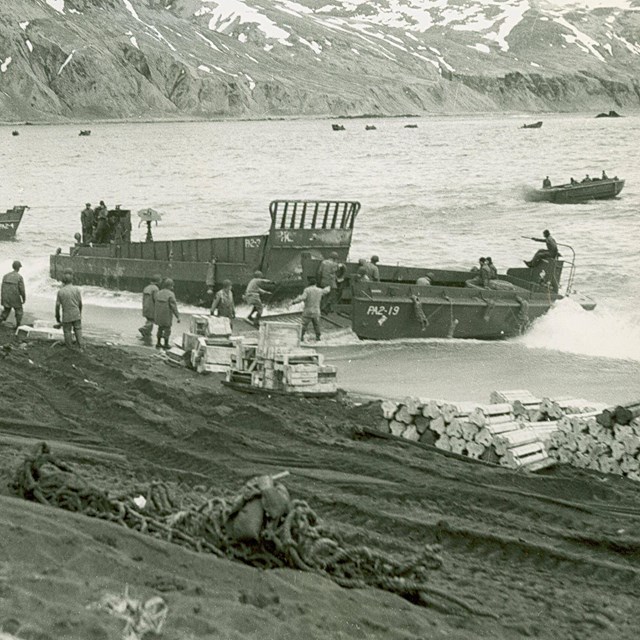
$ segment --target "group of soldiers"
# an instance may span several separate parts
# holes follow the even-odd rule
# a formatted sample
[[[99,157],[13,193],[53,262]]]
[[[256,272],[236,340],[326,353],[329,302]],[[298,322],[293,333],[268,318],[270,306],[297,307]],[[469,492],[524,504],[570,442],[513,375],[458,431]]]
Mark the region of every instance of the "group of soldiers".
[[[107,243],[110,235],[110,226],[108,220],[108,208],[102,199],[99,206],[94,209],[91,207],[91,203],[87,203],[81,213],[82,237],[82,244],[88,244],[92,243],[99,244]]]
[[[180,317],[174,292],[174,281],[170,278],[163,279],[159,273],[151,277],[151,282],[144,288],[142,298],[142,314],[146,323],[138,329],[144,340],[151,340],[154,325],[157,325],[156,348],[161,349],[170,349],[169,341],[174,317],[179,324]]]
[[[55,315],[56,321],[63,331],[65,345],[69,348],[74,348],[74,336],[75,338],[75,348],[83,349],[82,328],[82,296],[79,288],[73,284],[73,273],[71,269],[66,269],[63,274],[62,279],[63,284],[58,291],[55,304]],[[21,326],[26,302],[26,291],[23,276],[19,273],[23,263],[16,259],[12,264],[12,271],[4,275],[1,286],[0,295],[0,304],[2,308],[0,315],[0,322],[7,321],[12,310],[14,312],[16,327]]]

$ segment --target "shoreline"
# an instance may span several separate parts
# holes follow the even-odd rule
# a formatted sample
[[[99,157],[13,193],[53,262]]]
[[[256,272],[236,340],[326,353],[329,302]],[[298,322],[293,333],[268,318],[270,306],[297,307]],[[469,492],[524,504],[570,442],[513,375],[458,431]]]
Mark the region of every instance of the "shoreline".
[[[55,120],[24,120],[8,121],[0,120],[0,126],[53,126],[76,125],[120,124],[208,123],[231,122],[267,122],[309,120],[364,120],[368,119],[379,120],[409,118],[407,119],[426,118],[464,118],[472,116],[489,118],[497,116],[510,117],[522,117],[568,115],[587,115],[592,112],[571,110],[549,111],[529,111],[511,110],[503,111],[462,111],[453,113],[449,112],[438,113],[434,112],[397,114],[358,114],[354,115],[334,114],[294,115],[262,117],[226,117],[168,116],[148,117],[148,116],[121,118],[78,119],[74,118]],[[640,114],[640,107],[622,113],[620,118],[636,116]],[[590,116],[595,118],[597,114]]]

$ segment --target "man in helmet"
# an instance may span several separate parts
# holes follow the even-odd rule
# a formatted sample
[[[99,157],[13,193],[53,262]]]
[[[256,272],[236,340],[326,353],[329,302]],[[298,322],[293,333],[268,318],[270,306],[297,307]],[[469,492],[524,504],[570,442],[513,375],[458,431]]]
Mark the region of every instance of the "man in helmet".
[[[255,326],[259,326],[260,321],[264,308],[260,295],[271,293],[261,287],[264,285],[272,284],[270,280],[264,278],[262,271],[256,270],[253,277],[248,284],[243,297],[245,302],[253,307],[247,319],[253,322]]]
[[[217,317],[224,317],[229,318],[230,321],[235,318],[235,306],[232,288],[232,284],[231,280],[225,279],[222,284],[222,288],[216,293],[211,307],[210,314],[214,315],[217,310]]]
[[[73,285],[73,273],[71,269],[65,269],[62,279],[63,285],[58,291],[55,306],[55,313],[56,321],[62,325],[64,336],[65,345],[69,348],[73,348],[73,343],[72,334],[74,334],[77,347],[83,349],[82,329],[81,320],[83,303],[80,290],[77,286]]]
[[[155,306],[155,314],[154,318],[155,322],[158,326],[156,348],[170,349],[169,341],[173,318],[174,316],[179,324],[180,318],[175,295],[173,291],[174,283],[172,279],[168,278],[163,281],[161,288],[156,295]]]
[[[323,297],[321,307],[323,313],[332,312],[337,302],[338,283],[337,280],[338,271],[340,266],[338,262],[338,255],[335,251],[330,253],[329,258],[323,260],[319,265],[316,277],[317,284],[320,289],[329,288],[330,292]]]
[[[8,317],[12,309],[14,310],[16,326],[20,326],[22,321],[23,313],[23,305],[26,301],[26,292],[23,277],[18,273],[22,266],[21,262],[17,260],[12,263],[12,271],[6,274],[2,280],[0,298],[0,303],[3,309],[0,315],[0,322],[4,322]]]
[[[155,309],[157,296],[162,279],[160,274],[156,274],[151,278],[151,282],[143,289],[142,304],[142,314],[145,319],[145,324],[138,329],[143,338],[151,338],[155,321]]]
[[[379,258],[377,255],[373,255],[370,260],[365,266],[367,270],[367,274],[371,281],[379,282],[380,280],[379,270],[377,264],[379,262]]]
[[[543,238],[530,238],[532,240],[546,244],[546,249],[539,249],[530,261],[524,261],[527,266],[531,268],[534,268],[544,260],[549,259],[556,259],[559,255],[558,247],[556,241],[551,235],[549,230],[545,229],[543,232]]]
[[[88,244],[92,241],[93,230],[95,223],[95,214],[90,203],[86,203],[85,208],[81,213],[82,239],[83,244]]]

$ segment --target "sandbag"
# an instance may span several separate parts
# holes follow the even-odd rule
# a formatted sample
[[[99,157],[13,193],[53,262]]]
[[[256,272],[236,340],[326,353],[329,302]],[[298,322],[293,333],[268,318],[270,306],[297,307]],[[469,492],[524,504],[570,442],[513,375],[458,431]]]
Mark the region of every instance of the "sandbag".
[[[262,505],[261,497],[256,497],[247,502],[230,521],[229,532],[232,539],[236,541],[258,541],[260,536],[265,511]]]

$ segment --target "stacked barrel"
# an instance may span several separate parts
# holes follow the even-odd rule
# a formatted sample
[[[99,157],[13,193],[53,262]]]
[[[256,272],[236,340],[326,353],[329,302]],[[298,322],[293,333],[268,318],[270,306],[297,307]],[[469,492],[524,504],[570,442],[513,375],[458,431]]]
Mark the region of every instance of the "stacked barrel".
[[[628,477],[640,482],[640,401],[625,405],[620,405],[587,415],[566,416],[557,421],[557,429],[549,439],[547,447],[550,456],[562,463],[584,468]]]

